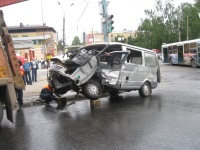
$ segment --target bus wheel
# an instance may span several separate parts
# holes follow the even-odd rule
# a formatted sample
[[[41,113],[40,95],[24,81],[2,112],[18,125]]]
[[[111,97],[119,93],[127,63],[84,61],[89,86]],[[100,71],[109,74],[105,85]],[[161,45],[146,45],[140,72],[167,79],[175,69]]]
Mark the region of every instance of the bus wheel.
[[[151,87],[149,82],[145,82],[139,91],[139,95],[142,97],[146,97],[150,95],[151,95],[152,91]]]
[[[3,107],[1,103],[0,101],[0,125],[3,118]]]
[[[197,68],[197,64],[195,60],[194,59],[191,61],[191,65],[193,68]]]

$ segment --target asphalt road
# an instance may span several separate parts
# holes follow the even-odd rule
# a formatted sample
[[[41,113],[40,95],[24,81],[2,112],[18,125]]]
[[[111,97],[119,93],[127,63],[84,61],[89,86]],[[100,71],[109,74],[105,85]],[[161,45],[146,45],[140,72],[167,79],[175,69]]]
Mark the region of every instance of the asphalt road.
[[[137,91],[130,92],[121,94],[119,99],[114,102],[110,102],[108,97],[101,99],[101,108],[96,110],[90,110],[90,100],[77,100],[74,104],[67,107],[63,110],[57,110],[55,102],[47,106],[41,105],[23,108],[22,112],[15,112],[15,125],[7,121],[5,117],[0,128],[0,149],[5,150],[60,150],[64,150],[68,149],[73,150],[81,149],[86,150],[118,150],[116,149],[125,150],[141,150],[146,149],[153,150],[158,149],[175,150],[179,149],[184,150],[199,149],[200,139],[200,69],[180,66],[170,66],[161,63],[162,83],[159,84],[157,88],[153,90],[152,96],[145,98],[141,98]]]

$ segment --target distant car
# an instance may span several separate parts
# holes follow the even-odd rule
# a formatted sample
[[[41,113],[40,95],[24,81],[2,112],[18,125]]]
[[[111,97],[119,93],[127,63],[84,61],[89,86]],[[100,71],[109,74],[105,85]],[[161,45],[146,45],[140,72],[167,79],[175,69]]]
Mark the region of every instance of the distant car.
[[[160,59],[161,60],[163,60],[163,56],[161,54]]]
[[[156,57],[157,55],[158,60],[163,60],[161,59],[162,55],[161,53],[160,53],[156,53]]]
[[[156,55],[159,61],[161,59],[161,55],[162,55],[160,50],[158,49],[152,49],[152,51],[156,52]]]

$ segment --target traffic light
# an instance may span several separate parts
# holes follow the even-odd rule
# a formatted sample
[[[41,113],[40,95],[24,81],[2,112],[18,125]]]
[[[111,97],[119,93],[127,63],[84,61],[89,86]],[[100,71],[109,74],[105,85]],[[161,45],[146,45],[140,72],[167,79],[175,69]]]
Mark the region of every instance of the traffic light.
[[[113,25],[114,21],[112,20],[114,16],[115,15],[108,15],[107,20],[108,33],[112,32],[113,28],[114,29]]]

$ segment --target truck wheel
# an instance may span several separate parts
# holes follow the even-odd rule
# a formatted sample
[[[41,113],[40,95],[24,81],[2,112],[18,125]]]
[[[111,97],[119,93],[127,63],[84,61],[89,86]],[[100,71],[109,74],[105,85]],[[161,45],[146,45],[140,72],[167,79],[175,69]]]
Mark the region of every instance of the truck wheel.
[[[83,93],[83,95],[89,99],[94,100],[100,98],[102,94],[102,88],[99,83],[93,80],[90,80],[84,84],[82,89]]]
[[[1,103],[0,101],[0,125],[3,118],[3,107]]]
[[[149,82],[145,82],[139,91],[139,95],[142,97],[146,97],[150,95],[151,95],[152,92],[151,87]]]

